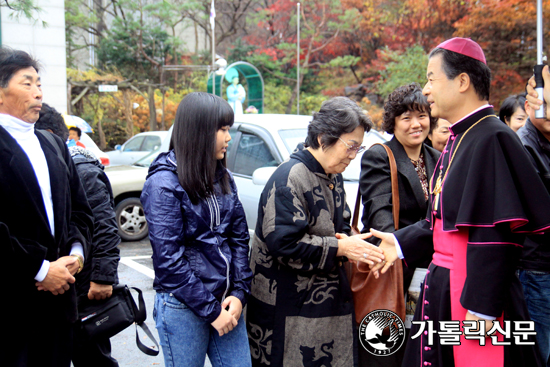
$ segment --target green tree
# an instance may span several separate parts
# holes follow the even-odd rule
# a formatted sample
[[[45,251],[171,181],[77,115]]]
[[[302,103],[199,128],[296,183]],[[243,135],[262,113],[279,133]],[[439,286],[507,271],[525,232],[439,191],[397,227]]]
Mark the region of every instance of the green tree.
[[[377,94],[385,97],[398,87],[415,82],[423,86],[426,80],[426,70],[428,62],[428,56],[421,46],[416,45],[405,50],[404,52],[392,51],[387,48],[381,53],[381,62],[387,62],[385,69],[380,71],[380,78],[376,85]]]
[[[9,1],[5,0],[0,2],[0,8],[5,7],[13,11],[9,14],[10,19],[19,20],[22,18],[32,21],[37,22],[40,14],[42,10],[38,5],[36,0],[13,0]],[[45,26],[48,24],[43,20],[41,25]]]

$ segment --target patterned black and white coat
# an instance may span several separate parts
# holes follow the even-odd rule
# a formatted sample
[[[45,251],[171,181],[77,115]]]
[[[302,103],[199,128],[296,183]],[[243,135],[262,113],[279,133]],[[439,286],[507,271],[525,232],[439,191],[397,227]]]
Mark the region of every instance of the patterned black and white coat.
[[[268,366],[317,365],[322,360],[325,365],[354,366],[356,362],[357,339],[354,332],[354,313],[351,290],[342,265],[344,259],[336,256],[338,248],[336,233],[349,233],[351,213],[346,203],[342,174],[327,175],[319,163],[308,150],[297,150],[289,159],[279,166],[267,183],[260,199],[257,225],[251,247],[250,264],[254,274],[248,306],[247,323],[253,366]]]

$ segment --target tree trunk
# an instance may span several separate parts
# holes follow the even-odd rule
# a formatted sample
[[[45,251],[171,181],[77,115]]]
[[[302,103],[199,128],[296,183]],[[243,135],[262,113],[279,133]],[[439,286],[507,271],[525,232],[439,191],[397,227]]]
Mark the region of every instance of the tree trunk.
[[[148,94],[149,100],[148,100],[150,116],[150,131],[154,131],[158,130],[157,126],[156,115],[156,110],[154,96],[154,89],[152,85],[148,85]]]
[[[132,137],[134,135],[133,132],[132,103],[129,89],[125,88],[123,91],[124,105],[125,116],[126,122],[126,127],[127,135],[128,139]]]
[[[102,118],[99,118],[98,123],[98,127],[99,145],[100,150],[104,151],[106,148],[107,147],[105,134],[102,128]]]
[[[72,100],[72,85],[69,83],[67,83],[67,115],[72,115],[72,108],[71,110],[72,104],[71,105]]]
[[[166,91],[163,89],[161,89],[162,93],[162,108],[161,125],[161,129],[162,131],[166,131],[165,122],[165,95]]]
[[[291,114],[292,106],[293,106],[295,101],[296,101],[297,95],[297,85],[293,90],[293,91],[286,109],[285,112],[285,114]]]
[[[102,128],[102,114],[98,114],[101,98],[100,100],[100,95],[98,94],[97,102],[95,110],[95,115],[98,116],[98,123],[97,121],[98,132],[100,143],[100,147],[99,145],[100,150],[105,150],[106,146],[106,140],[105,135]]]

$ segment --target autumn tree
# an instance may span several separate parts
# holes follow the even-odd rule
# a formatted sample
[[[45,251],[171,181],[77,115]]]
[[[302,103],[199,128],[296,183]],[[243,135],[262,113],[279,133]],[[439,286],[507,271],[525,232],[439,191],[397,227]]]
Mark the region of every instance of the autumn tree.
[[[352,9],[345,10],[339,0],[323,0],[319,1],[307,0],[301,3],[300,67],[301,71],[299,79],[302,90],[311,82],[323,67],[331,66],[335,67],[354,64],[357,60],[349,54],[349,48],[342,40],[342,36],[353,31],[359,13]],[[256,16],[257,26],[255,32],[245,37],[246,43],[253,46],[256,61],[264,72],[278,79],[285,85],[292,86],[293,90],[286,109],[286,113],[290,113],[297,96],[296,84],[297,42],[297,28],[296,3],[288,0],[275,0],[267,3]],[[338,61],[330,62],[340,56]]]
[[[536,1],[526,0],[504,0],[498,1],[480,0],[470,13],[456,24],[457,28],[455,36],[469,37],[475,40],[482,46],[489,66],[492,72],[491,102],[497,106],[509,95],[524,91],[526,82],[533,72],[533,67],[536,63]],[[543,19],[550,19],[550,3],[546,0],[543,4]],[[550,39],[550,29],[546,26],[544,40]]]

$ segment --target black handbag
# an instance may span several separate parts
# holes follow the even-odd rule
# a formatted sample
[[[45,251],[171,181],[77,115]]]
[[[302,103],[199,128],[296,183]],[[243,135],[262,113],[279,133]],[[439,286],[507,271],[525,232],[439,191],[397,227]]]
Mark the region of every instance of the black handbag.
[[[159,354],[159,346],[156,340],[145,323],[147,317],[146,312],[145,304],[141,290],[135,287],[130,287],[138,293],[139,309],[137,306],[128,286],[119,284],[113,286],[112,296],[104,300],[89,300],[85,294],[79,298],[78,309],[81,328],[91,341],[98,338],[110,338],[135,323],[136,327],[136,343],[139,349],[144,353],[148,355],[155,356]],[[155,343],[156,347],[147,347],[140,341],[137,327],[140,326],[149,338]]]

